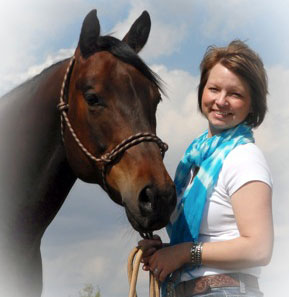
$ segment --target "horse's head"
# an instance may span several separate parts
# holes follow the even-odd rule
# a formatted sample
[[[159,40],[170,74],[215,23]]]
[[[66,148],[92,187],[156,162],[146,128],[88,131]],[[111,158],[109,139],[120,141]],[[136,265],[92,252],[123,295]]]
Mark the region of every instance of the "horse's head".
[[[145,64],[137,54],[146,43],[150,29],[150,17],[145,11],[134,23],[122,41],[110,36],[100,36],[100,28],[95,9],[86,16],[83,23],[78,46],[75,53],[75,61],[67,83],[69,108],[67,115],[78,139],[89,153],[99,158],[109,152],[124,140],[139,133],[156,134],[156,108],[161,99],[160,83],[158,78]],[[65,147],[70,165],[78,177],[87,182],[98,183],[108,189],[108,193],[114,201],[124,206],[129,220],[134,228],[141,232],[151,231],[161,228],[167,224],[176,203],[176,198],[174,185],[163,164],[161,152],[157,140],[153,141],[145,137],[143,142],[131,145],[117,153],[111,161],[95,162],[82,150],[70,131],[65,126],[64,133]],[[105,168],[103,179],[101,174],[103,164]]]

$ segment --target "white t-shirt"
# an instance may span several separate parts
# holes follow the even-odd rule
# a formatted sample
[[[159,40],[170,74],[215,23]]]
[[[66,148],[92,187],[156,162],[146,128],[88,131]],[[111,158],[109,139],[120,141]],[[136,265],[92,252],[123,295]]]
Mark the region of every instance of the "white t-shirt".
[[[251,181],[261,181],[272,187],[272,177],[266,161],[260,149],[253,143],[243,144],[238,146],[230,152],[224,161],[217,183],[211,196],[207,200],[204,210],[202,223],[200,229],[199,241],[204,242],[212,242],[228,240],[236,238],[240,236],[231,204],[231,196],[241,187],[245,184]],[[191,270],[189,265],[182,270],[180,277],[184,281],[201,276],[215,274],[233,272],[233,270],[224,270],[207,267],[202,265],[200,268],[195,268]],[[237,271],[251,274],[258,277],[260,274],[260,267],[254,267]]]

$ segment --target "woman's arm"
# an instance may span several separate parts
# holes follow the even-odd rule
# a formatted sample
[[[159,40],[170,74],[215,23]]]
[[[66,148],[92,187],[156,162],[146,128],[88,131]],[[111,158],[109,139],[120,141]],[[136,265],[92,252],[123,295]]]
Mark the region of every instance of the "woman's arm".
[[[203,244],[203,264],[212,267],[226,269],[236,269],[267,265],[270,261],[272,253],[273,241],[272,203],[272,195],[271,188],[265,183],[257,181],[253,181],[246,184],[233,194],[232,198],[232,205],[239,231],[241,237],[223,242],[207,243]]]
[[[232,204],[234,213],[239,230],[240,237],[227,241],[203,243],[202,264],[211,267],[225,269],[238,269],[269,264],[271,258],[273,241],[272,204],[272,194],[271,189],[267,184],[258,181],[254,181],[246,184],[233,194],[232,198]],[[149,269],[153,271],[158,268],[158,277],[162,282],[167,275],[179,268],[186,263],[191,261],[190,251],[192,243],[183,243],[177,245],[157,250],[151,255],[145,258],[145,269]]]

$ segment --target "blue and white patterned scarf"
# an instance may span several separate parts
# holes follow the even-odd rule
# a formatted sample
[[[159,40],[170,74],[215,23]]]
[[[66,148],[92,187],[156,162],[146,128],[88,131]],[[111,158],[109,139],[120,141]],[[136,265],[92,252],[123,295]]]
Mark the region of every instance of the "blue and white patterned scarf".
[[[251,128],[243,123],[233,128],[226,130],[221,133],[208,138],[208,130],[193,141],[186,151],[176,170],[175,180],[174,180],[178,197],[182,194],[181,200],[177,207],[174,221],[167,226],[167,230],[171,240],[171,244],[175,244],[183,242],[194,241],[198,241],[199,233],[203,212],[207,197],[210,197],[217,182],[219,174],[225,159],[229,152],[239,145],[254,142],[253,134]],[[200,169],[190,185],[189,180],[191,176],[191,170],[193,173],[196,168]]]

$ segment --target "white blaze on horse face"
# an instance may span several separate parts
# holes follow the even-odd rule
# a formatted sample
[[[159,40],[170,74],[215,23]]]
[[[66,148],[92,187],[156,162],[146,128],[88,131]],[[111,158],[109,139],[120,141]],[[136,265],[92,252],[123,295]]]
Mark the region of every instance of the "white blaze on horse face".
[[[239,124],[245,120],[251,110],[251,103],[250,88],[246,81],[219,63],[218,62],[211,70],[206,84],[203,91],[202,98],[202,111],[208,120],[209,124],[209,135],[212,136],[226,129],[231,128]]]

